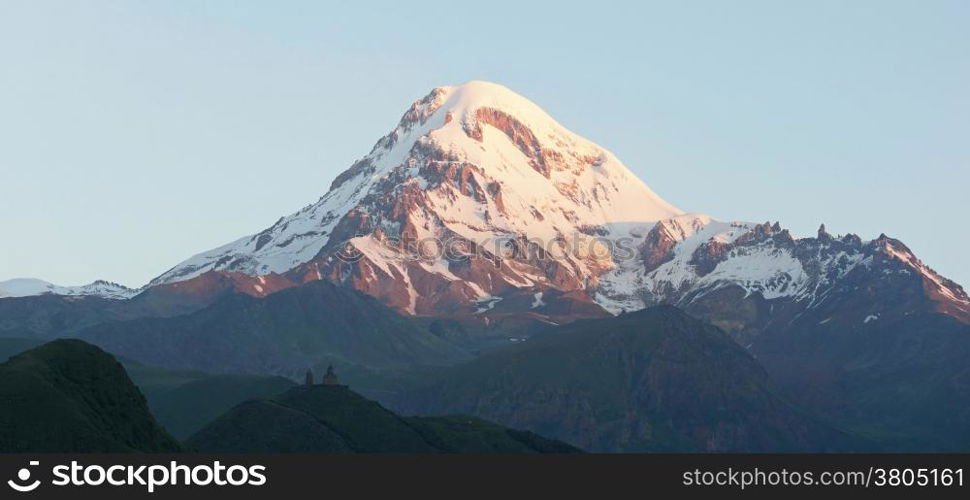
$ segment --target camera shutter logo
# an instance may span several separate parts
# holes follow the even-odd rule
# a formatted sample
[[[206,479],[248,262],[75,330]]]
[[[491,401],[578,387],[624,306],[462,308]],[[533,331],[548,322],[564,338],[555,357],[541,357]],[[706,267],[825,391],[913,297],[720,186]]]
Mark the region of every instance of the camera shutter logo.
[[[21,468],[17,474],[17,480],[8,480],[8,486],[18,492],[30,492],[37,488],[41,483],[38,479],[31,483],[26,483],[30,480],[31,474],[30,468]],[[29,466],[39,466],[39,461],[30,461]]]

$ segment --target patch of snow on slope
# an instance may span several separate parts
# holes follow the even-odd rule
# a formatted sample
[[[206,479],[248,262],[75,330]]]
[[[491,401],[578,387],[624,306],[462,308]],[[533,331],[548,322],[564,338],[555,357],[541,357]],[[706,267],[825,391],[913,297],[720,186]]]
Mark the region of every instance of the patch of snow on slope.
[[[479,314],[490,310],[494,308],[497,303],[503,299],[502,297],[487,295],[478,298],[474,301],[478,307],[475,312],[475,314]]]
[[[758,292],[766,299],[800,295],[808,281],[807,276],[799,260],[793,257],[787,250],[766,245],[760,245],[744,252],[733,251],[726,260],[718,264],[713,271],[697,281],[695,285],[698,288],[717,288],[726,284],[733,284],[743,287],[747,294]]]

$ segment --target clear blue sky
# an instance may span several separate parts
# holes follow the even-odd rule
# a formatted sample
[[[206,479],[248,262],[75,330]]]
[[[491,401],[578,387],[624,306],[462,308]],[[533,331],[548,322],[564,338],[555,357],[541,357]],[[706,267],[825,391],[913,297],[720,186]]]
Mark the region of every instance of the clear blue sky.
[[[926,263],[965,285],[970,284],[968,212],[970,200],[970,1],[889,1],[550,3],[541,7],[529,2],[347,2],[335,6],[317,2],[113,1],[61,2],[3,0],[0,9],[0,280],[28,276],[70,285],[105,278],[137,287],[188,256],[258,230],[323,195],[333,177],[362,155],[394,125],[408,105],[435,86],[477,79],[497,81],[534,100],[567,127],[612,150],[659,194],[681,208],[727,219],[780,221],[797,234],[812,235],[821,221],[834,233],[856,232],[867,240],[883,232],[907,242]]]

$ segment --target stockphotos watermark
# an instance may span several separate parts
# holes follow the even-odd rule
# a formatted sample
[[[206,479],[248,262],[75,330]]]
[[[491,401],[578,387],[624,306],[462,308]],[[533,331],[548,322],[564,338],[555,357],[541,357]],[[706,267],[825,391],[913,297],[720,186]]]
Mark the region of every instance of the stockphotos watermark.
[[[639,239],[632,237],[608,237],[604,235],[575,233],[570,236],[562,235],[549,239],[520,236],[489,237],[473,240],[460,236],[444,238],[433,237],[417,238],[406,235],[373,237],[363,234],[346,240],[337,247],[336,257],[343,262],[354,263],[365,257],[370,249],[374,249],[386,258],[402,261],[438,261],[443,259],[453,262],[482,259],[500,265],[502,260],[520,260],[534,262],[560,260],[570,257],[581,260],[587,260],[619,262],[634,259],[638,256],[637,245]]]
[[[56,464],[50,469],[52,479],[50,484],[55,487],[133,487],[144,488],[150,494],[163,487],[180,486],[217,487],[264,486],[267,482],[266,467],[262,465],[225,465],[216,460],[212,464],[194,465],[185,465],[173,460],[167,465],[154,464],[148,465],[101,465],[95,464],[85,465],[75,460],[67,464]],[[41,465],[39,461],[29,461],[29,467],[21,468],[14,479],[8,480],[8,487],[17,492],[26,493],[42,487],[42,481],[36,479],[31,481],[33,474],[32,469]]]

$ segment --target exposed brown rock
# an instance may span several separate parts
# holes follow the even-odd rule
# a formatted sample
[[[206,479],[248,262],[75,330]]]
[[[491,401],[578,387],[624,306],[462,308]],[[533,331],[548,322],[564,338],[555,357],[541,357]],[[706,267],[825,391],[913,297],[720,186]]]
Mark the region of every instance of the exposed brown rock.
[[[481,124],[493,126],[504,133],[530,161],[530,163],[535,170],[549,179],[549,169],[546,164],[546,159],[550,157],[551,153],[544,154],[537,138],[530,129],[515,118],[499,110],[482,106],[475,111],[475,118],[476,122],[474,126],[464,128],[467,134],[478,141],[482,140]]]
[[[699,276],[704,276],[713,271],[720,262],[724,261],[732,245],[717,240],[711,239],[696,248],[691,257],[690,264],[695,265],[695,270]]]

